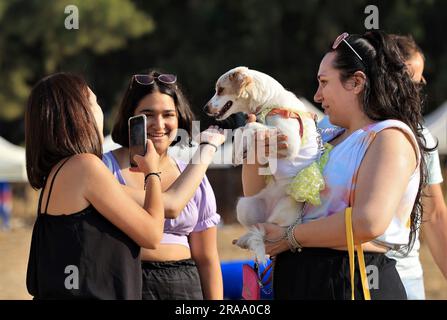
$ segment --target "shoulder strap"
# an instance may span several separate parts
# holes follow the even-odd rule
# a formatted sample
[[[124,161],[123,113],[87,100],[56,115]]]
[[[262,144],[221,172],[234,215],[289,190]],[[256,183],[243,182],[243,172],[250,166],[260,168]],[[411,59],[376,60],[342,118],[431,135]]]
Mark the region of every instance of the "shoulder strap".
[[[47,180],[47,179],[45,176],[42,189],[39,196],[38,208],[37,211],[38,215],[40,214],[41,210],[41,206],[43,195],[45,188]]]
[[[53,177],[51,182],[46,204],[45,210],[43,214],[47,214],[47,211],[51,194],[54,182],[57,175],[60,170],[63,166],[70,158],[66,158],[56,171]],[[39,203],[39,214],[40,212],[41,207],[41,203],[43,196],[44,191],[46,184],[46,180],[44,186],[44,187],[42,190],[42,191]]]

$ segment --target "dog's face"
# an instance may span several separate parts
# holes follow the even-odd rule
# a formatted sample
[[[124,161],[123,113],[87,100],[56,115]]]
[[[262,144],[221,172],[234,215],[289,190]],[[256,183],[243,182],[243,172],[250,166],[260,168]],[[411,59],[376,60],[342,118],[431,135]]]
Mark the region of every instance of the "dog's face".
[[[205,106],[204,110],[209,116],[213,116],[218,120],[223,120],[227,118],[232,114],[239,112],[243,112],[247,113],[251,112],[250,107],[250,90],[253,85],[253,80],[249,73],[248,67],[237,67],[227,72],[219,78],[216,84],[216,90],[215,94]]]

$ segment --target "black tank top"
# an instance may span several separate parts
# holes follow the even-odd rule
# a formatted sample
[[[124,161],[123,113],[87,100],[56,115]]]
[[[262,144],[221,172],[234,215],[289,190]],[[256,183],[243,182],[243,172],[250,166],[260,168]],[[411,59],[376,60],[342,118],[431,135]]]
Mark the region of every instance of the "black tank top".
[[[142,276],[140,256],[140,247],[123,232],[106,219],[91,205],[82,211],[68,215],[48,215],[47,210],[55,177],[68,158],[57,170],[52,180],[44,213],[41,214],[41,204],[46,182],[40,194],[37,217],[33,230],[26,282],[28,291],[36,299],[141,299],[142,283]]]

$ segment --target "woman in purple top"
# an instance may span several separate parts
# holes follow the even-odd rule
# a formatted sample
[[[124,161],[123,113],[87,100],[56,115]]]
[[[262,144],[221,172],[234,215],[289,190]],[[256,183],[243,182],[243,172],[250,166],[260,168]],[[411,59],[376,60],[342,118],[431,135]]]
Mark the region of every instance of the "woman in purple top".
[[[151,72],[133,76],[130,82],[122,102],[117,120],[112,131],[113,140],[124,147],[105,154],[103,160],[128,192],[142,202],[144,175],[130,170],[128,143],[128,118],[142,113],[147,116],[147,131],[160,157],[160,166],[165,215],[164,235],[160,245],[155,249],[142,249],[141,254],[143,274],[143,299],[223,299],[223,284],[217,248],[217,226],[221,217],[216,213],[216,203],[213,191],[205,175],[206,170],[218,146],[224,142],[222,131],[213,133],[208,139],[212,144],[200,144],[200,164],[186,164],[170,157],[166,152],[178,134],[179,129],[185,130],[190,138],[193,116],[188,104],[181,91],[174,75]]]

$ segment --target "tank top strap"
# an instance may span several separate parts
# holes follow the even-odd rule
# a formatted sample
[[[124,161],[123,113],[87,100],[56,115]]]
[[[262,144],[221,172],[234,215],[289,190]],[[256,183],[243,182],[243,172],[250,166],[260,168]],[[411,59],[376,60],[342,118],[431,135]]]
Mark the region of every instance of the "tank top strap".
[[[44,213],[42,214],[47,214],[47,211],[49,203],[52,190],[55,179],[60,170],[64,165],[70,158],[70,157],[66,159],[65,159],[62,164],[58,167],[51,181],[50,188],[48,193],[47,200]],[[46,185],[47,179],[45,179],[44,187],[43,187],[39,200],[38,208],[38,212],[40,215],[43,195]]]

